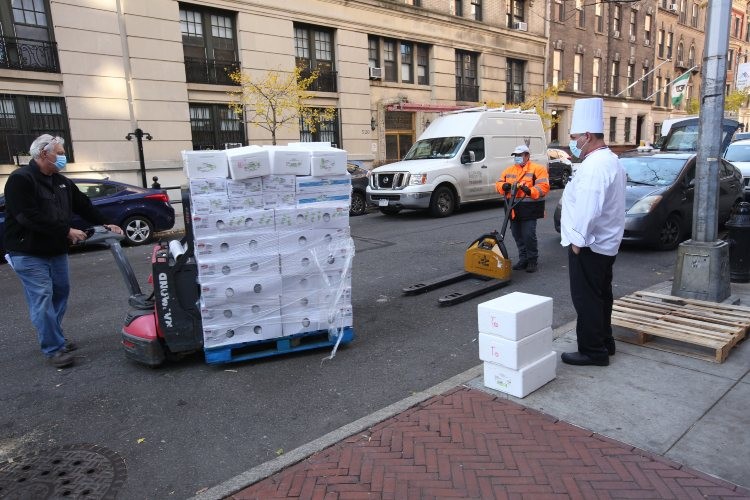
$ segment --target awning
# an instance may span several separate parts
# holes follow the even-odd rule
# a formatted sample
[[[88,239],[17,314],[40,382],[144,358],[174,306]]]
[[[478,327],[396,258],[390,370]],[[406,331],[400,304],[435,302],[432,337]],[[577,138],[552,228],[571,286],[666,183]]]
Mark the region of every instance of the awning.
[[[469,106],[444,105],[440,104],[422,103],[412,103],[404,102],[402,103],[398,103],[390,104],[385,107],[386,111],[412,111],[435,112],[444,112],[460,110],[469,108]]]

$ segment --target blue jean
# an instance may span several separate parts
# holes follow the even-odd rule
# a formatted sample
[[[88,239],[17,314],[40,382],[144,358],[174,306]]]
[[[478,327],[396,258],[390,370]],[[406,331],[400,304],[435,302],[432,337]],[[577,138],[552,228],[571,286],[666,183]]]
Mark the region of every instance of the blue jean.
[[[67,254],[50,257],[43,257],[17,254],[10,257],[10,262],[14,270],[19,277],[23,285],[31,320],[37,331],[38,339],[42,352],[48,357],[64,347],[65,339],[62,328],[62,322],[66,309],[70,288]]]
[[[537,224],[537,219],[530,219],[521,221],[511,220],[511,231],[517,246],[519,254],[519,262],[537,262],[538,258],[537,236],[536,232]]]

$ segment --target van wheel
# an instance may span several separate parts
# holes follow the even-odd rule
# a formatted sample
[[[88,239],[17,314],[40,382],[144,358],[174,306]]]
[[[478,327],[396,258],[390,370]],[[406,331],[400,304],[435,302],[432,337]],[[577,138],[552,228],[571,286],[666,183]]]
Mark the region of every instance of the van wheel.
[[[456,203],[455,202],[455,196],[452,190],[446,186],[441,186],[433,192],[430,203],[430,208],[431,214],[435,217],[445,217],[449,216],[454,212]]]
[[[401,210],[401,208],[388,206],[390,207],[383,207],[379,208],[380,212],[385,215],[393,216],[398,214]]]

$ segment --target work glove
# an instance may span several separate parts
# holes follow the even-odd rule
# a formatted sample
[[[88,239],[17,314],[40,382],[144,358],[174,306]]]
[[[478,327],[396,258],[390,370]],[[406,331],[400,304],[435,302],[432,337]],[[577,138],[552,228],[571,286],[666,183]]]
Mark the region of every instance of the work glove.
[[[531,195],[531,191],[529,187],[525,185],[519,185],[519,189],[527,196],[529,196]]]
[[[511,189],[511,184],[506,182],[502,186],[502,190],[506,193],[508,193]]]

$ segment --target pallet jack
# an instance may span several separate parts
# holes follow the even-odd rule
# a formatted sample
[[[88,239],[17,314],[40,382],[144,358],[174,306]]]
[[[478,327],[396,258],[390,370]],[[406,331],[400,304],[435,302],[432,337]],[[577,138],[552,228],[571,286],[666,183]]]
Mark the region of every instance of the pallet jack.
[[[464,270],[437,278],[429,281],[423,281],[409,286],[402,289],[404,295],[417,295],[455,283],[472,279],[479,280],[478,286],[473,286],[467,289],[454,291],[438,298],[438,305],[443,306],[454,305],[505,286],[511,282],[512,264],[505,245],[504,239],[513,209],[521,200],[516,198],[519,186],[515,183],[511,185],[510,200],[506,201],[504,221],[500,232],[494,231],[482,235],[470,243],[464,255]]]

